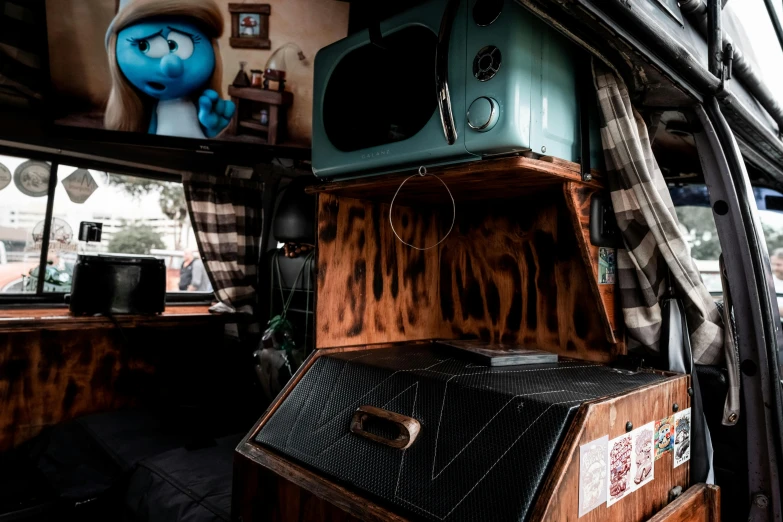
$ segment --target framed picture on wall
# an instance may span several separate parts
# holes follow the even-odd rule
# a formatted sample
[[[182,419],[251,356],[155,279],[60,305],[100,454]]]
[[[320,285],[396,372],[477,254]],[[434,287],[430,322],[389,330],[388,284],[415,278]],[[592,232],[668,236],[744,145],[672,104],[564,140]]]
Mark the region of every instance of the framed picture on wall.
[[[269,17],[271,10],[270,4],[242,3],[231,3],[228,8],[232,18],[232,34],[230,40],[231,47],[239,48],[271,49],[271,44],[269,37]]]

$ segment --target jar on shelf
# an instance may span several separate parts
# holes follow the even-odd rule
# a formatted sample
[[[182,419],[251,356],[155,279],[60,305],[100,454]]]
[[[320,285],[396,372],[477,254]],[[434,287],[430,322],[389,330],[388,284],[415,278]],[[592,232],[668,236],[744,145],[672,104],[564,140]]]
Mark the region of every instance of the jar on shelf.
[[[255,88],[263,88],[263,71],[255,69],[257,70],[251,70],[251,86]]]

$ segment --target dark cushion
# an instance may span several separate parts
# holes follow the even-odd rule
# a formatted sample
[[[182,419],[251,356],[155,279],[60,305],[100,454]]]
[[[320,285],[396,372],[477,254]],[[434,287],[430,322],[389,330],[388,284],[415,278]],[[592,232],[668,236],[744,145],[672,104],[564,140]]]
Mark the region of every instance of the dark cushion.
[[[214,445],[194,450],[179,448],[142,460],[131,476],[125,499],[126,516],[134,521],[145,522],[171,521],[186,522],[230,521],[231,491],[234,451],[244,434],[237,434],[219,439]]]
[[[166,426],[156,417],[150,413],[142,411],[115,411],[87,416],[56,426],[40,437],[33,452],[36,466],[46,478],[58,496],[62,499],[78,502],[95,499],[116,486],[141,459],[184,445],[187,439]]]

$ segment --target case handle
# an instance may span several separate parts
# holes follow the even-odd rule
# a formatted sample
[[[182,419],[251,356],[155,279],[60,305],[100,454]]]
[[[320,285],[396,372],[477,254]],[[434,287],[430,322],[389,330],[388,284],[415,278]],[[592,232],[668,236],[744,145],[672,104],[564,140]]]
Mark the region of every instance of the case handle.
[[[357,408],[352,417],[350,431],[355,434],[390,447],[403,450],[409,448],[415,441],[421,429],[421,425],[416,419],[379,408],[366,405]],[[399,430],[398,436],[394,439],[386,438],[369,432],[364,430],[364,422],[371,418],[374,418],[390,422],[396,425]]]
[[[439,31],[436,49],[435,64],[436,89],[441,121],[446,139],[449,145],[455,144],[457,137],[457,132],[450,97],[448,83],[448,62],[449,46],[453,23],[458,11],[460,0],[449,0],[444,12]]]

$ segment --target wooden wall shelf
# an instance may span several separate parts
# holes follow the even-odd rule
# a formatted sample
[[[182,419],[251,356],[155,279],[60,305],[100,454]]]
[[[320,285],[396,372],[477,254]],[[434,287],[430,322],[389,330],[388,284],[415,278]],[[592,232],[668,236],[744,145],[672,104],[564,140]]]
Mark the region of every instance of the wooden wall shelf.
[[[228,134],[237,138],[243,138],[256,141],[261,140],[271,145],[275,145],[285,137],[287,124],[287,110],[293,103],[293,93],[286,91],[276,91],[258,88],[229,86],[228,92],[236,106],[236,112],[227,130]],[[253,110],[253,105],[263,106],[268,112],[268,124],[262,124],[251,116],[258,111]],[[242,131],[247,129],[265,134],[263,139],[248,135],[243,135]]]
[[[428,174],[434,174],[444,181],[457,201],[508,199],[528,195],[538,189],[555,187],[567,182],[573,182],[598,189],[604,187],[600,172],[594,170],[592,181],[582,181],[579,164],[550,157],[535,159],[522,156],[514,156],[505,158],[480,160],[452,166],[436,167],[428,170]],[[308,188],[308,193],[324,193],[344,197],[389,202],[404,179],[415,173],[415,169],[409,171],[319,184]],[[401,201],[407,204],[418,202],[448,201],[442,185],[433,179],[415,183],[412,179],[399,194]]]
[[[116,327],[115,321],[105,316],[73,316],[66,307],[58,308],[14,309],[0,309],[0,332],[17,331],[56,330],[82,330],[112,328]],[[209,313],[207,305],[184,305],[180,306],[168,306],[162,315],[119,315],[115,316],[116,323],[125,328],[141,326],[169,327],[235,323],[244,320],[240,315],[219,315]]]
[[[592,194],[605,189],[600,172],[594,172],[592,180],[582,181],[580,165],[554,158],[514,156],[435,168],[429,172],[445,182],[457,202],[453,233],[437,248],[420,252],[400,244],[389,227],[389,205],[401,182],[412,174],[407,172],[325,183],[309,187],[310,192],[318,195],[318,292],[315,346],[321,348],[442,338],[481,338],[493,342],[529,344],[568,356],[605,362],[626,351],[616,314],[614,284],[599,282],[599,249],[589,241],[589,213]],[[410,180],[399,194],[390,219],[404,242],[422,247],[435,244],[447,233],[451,218],[450,200],[441,183],[430,177]]]

